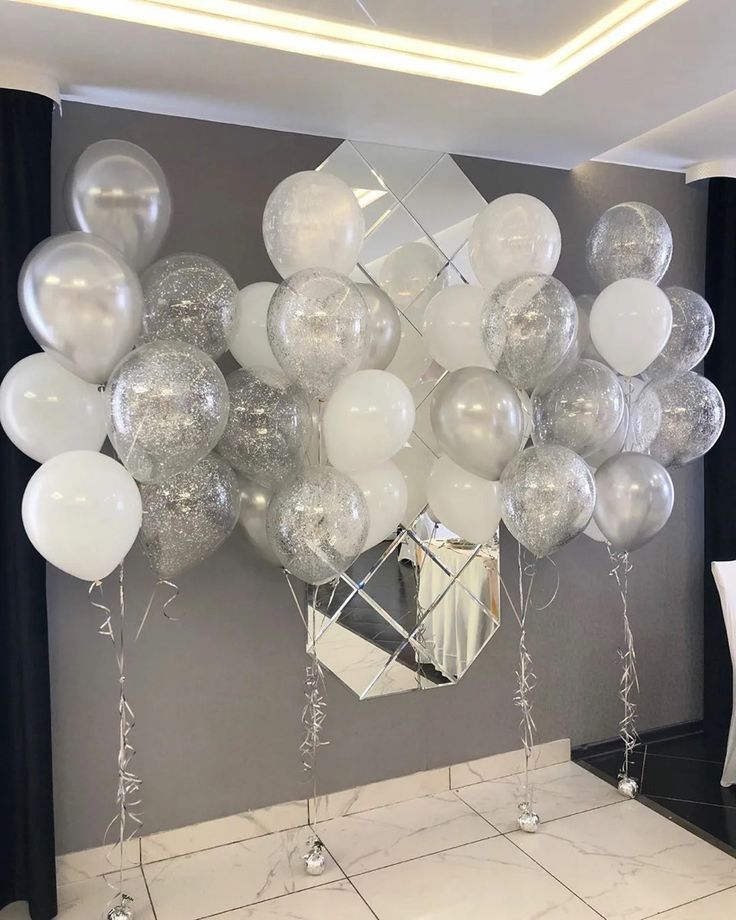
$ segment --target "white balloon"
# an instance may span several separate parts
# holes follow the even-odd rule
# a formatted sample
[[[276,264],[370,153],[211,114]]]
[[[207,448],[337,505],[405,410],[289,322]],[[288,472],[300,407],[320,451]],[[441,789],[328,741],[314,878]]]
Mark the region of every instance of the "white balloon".
[[[323,420],[323,432],[328,460],[336,469],[346,472],[369,469],[383,463],[399,451],[408,438],[414,426],[415,414],[414,401],[406,385],[397,377],[387,371],[362,370],[341,381],[326,403]]]
[[[227,345],[234,358],[243,368],[265,367],[281,372],[281,368],[273,354],[267,335],[267,315],[271,298],[278,286],[271,282],[256,282],[245,287],[238,294],[235,300],[233,323],[227,334]]]
[[[438,364],[450,371],[470,366],[477,366],[494,369],[481,337],[481,317],[487,294],[481,287],[463,284],[446,288],[435,295],[427,307],[424,319],[424,335],[430,354]]]
[[[377,467],[352,473],[351,477],[363,492],[369,510],[370,522],[364,546],[365,551],[394,534],[406,511],[408,498],[408,491],[402,472],[393,462],[388,461]]]
[[[433,514],[441,523],[464,539],[472,543],[487,543],[491,541],[498,527],[501,517],[501,508],[498,496],[498,483],[485,480],[463,469],[447,457],[442,455],[436,462],[430,474],[427,485],[429,504]]]
[[[492,201],[478,214],[469,238],[469,256],[473,270],[485,289],[490,290],[499,283],[526,273],[553,274],[561,253],[561,237],[559,225],[553,213],[543,202],[529,195],[515,193],[502,196]]]
[[[628,278],[614,282],[604,289],[594,302],[590,312],[590,335],[593,344],[605,361],[621,375],[632,376],[642,373],[661,352],[669,337],[672,325],[672,308],[667,295],[652,282],[637,278]]]
[[[276,187],[267,200],[263,216],[263,237],[268,254],[274,266],[284,279],[303,269],[330,269],[348,276],[355,267],[365,232],[364,217],[360,206],[351,188],[340,179],[328,173],[315,171],[303,171],[287,177]]]
[[[91,451],[71,451],[56,456],[42,465],[31,478],[24,493],[22,504],[22,519],[28,537],[39,553],[56,567],[76,577],[90,582],[103,579],[121,563],[134,543],[142,522],[142,503],[136,483],[124,467],[111,457]]]
[[[427,480],[433,465],[434,458],[432,454],[417,441],[412,439],[393,457],[391,462],[397,466],[403,475],[407,488],[408,497],[406,510],[400,522],[407,526],[411,526],[414,521],[427,504]]]
[[[386,370],[401,379],[408,387],[412,388],[416,385],[431,366],[433,359],[429,352],[425,338],[405,319],[401,320],[401,335],[397,351]]]
[[[366,267],[373,277],[377,277],[378,284],[391,299],[400,311],[405,312],[409,307],[416,306],[415,302],[431,285],[438,284],[444,286],[444,279],[438,277],[447,261],[434,245],[420,241],[412,241],[401,245],[392,251],[375,267],[369,262]]]
[[[8,371],[0,386],[0,422],[5,432],[15,446],[37,462],[42,463],[61,453],[74,450],[99,451],[106,437],[106,406],[104,394],[96,386],[85,381],[68,371],[49,355],[42,352],[23,358]]]

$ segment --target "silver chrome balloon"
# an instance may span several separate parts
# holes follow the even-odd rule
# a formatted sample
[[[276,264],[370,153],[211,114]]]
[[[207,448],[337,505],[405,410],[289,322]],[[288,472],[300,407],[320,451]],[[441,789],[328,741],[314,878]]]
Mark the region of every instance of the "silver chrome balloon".
[[[161,259],[145,271],[141,279],[144,298],[143,328],[145,341],[174,338],[190,343],[216,359],[228,349],[227,338],[234,320],[235,300],[239,291],[233,279],[221,265],[206,256],[188,253],[181,253]]]
[[[240,477],[240,504],[239,525],[240,529],[248,541],[256,550],[261,558],[277,566],[281,566],[281,562],[274,552],[268,539],[266,522],[268,507],[273,494],[272,491],[250,479]]]
[[[670,264],[673,247],[671,230],[661,213],[649,205],[638,202],[624,202],[607,209],[593,227],[588,237],[586,247],[586,259],[591,278],[602,288],[616,281],[629,278],[645,279],[656,284],[661,280]]]
[[[312,435],[312,415],[309,403],[303,393],[279,372],[265,368],[237,369],[226,378],[230,399],[230,409],[227,425],[216,450],[240,473],[273,490],[303,466]]]
[[[326,269],[305,269],[294,274],[279,285],[270,302],[267,321],[268,338],[274,355],[288,377],[313,397],[326,400],[339,381],[360,368],[369,347],[369,320],[368,309],[358,287],[348,277]]]
[[[697,293],[682,287],[667,287],[664,291],[670,301],[673,317],[671,333],[667,342],[659,355],[645,371],[644,375],[648,380],[669,379],[692,369],[705,357],[713,341],[715,329],[714,316],[706,300]]]
[[[722,432],[725,421],[725,405],[721,394],[712,382],[692,371],[669,380],[652,381],[641,391],[632,408],[631,416],[630,439],[633,450],[648,454],[666,467],[679,467],[702,456],[713,447]]]
[[[497,481],[505,467],[521,448],[525,430],[525,417],[523,407],[516,390],[505,378],[486,368],[470,367],[448,373],[434,389],[431,399],[430,415],[433,432],[443,452],[464,469],[488,480]]]
[[[208,557],[225,541],[237,524],[240,506],[240,490],[235,473],[223,459],[214,454],[210,454],[190,468],[161,483],[145,483],[140,486],[143,509],[141,535],[144,551],[153,569],[159,578],[172,578]]]
[[[376,285],[358,282],[357,286],[368,308],[368,346],[361,364],[361,369],[386,369],[396,355],[401,339],[401,321],[399,312],[390,297]]]
[[[567,448],[555,444],[525,449],[506,467],[500,481],[504,523],[516,540],[539,558],[547,555],[571,540],[585,529],[592,517],[595,503],[595,487],[591,470],[579,456]]]
[[[144,149],[127,141],[111,139],[92,143],[78,158],[68,174],[65,186],[65,207],[70,226],[100,236],[121,252],[127,263],[139,271],[154,259],[167,233],[171,216],[171,198],[166,178],[158,162]]]
[[[268,509],[267,530],[270,543],[285,569],[296,577],[310,584],[319,584],[333,579],[346,570],[363,550],[369,526],[369,512],[363,493],[356,483],[345,474],[328,467],[312,466],[302,471],[273,496]]]
[[[175,340],[163,340],[141,346],[121,361],[110,378],[107,389],[109,434],[114,447],[124,465],[136,479],[142,482],[161,482],[187,469],[210,452],[220,438],[227,422],[229,402],[228,389],[223,375],[211,358],[190,344]]]
[[[35,247],[26,259],[19,276],[18,293],[23,318],[34,338],[44,350],[75,375],[91,383],[104,383],[117,363],[136,343],[141,332],[142,294],[138,278],[117,250],[103,239],[87,233],[73,232],[49,238]]]
[[[525,274],[500,284],[491,291],[483,311],[481,329],[483,342],[494,367],[518,388],[530,390],[557,368],[568,353],[576,338],[578,313],[574,299],[565,286],[552,276],[537,274]]]
[[[594,515],[595,523],[614,551],[629,552],[641,547],[655,536],[669,519],[674,504],[674,490],[671,478],[663,466],[651,457],[640,453],[624,452],[605,461],[595,473],[596,499]]]
[[[532,393],[533,429],[534,444],[562,444],[585,458],[603,447],[615,434],[621,423],[625,409],[624,395],[617,376],[610,368],[596,361],[581,360],[574,364],[565,377],[542,381]]]

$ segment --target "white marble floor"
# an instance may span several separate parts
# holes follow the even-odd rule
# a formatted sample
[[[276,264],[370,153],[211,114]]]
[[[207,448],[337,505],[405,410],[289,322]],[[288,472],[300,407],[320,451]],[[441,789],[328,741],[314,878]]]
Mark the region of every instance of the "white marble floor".
[[[136,920],[394,920],[550,920],[643,920],[654,916],[666,920],[732,920],[736,914],[736,860],[638,802],[622,800],[613,788],[577,765],[568,763],[536,770],[537,803],[544,822],[536,836],[513,830],[521,783],[516,775],[321,822],[318,829],[330,855],[328,871],[321,877],[307,877],[300,862],[309,832],[306,828],[282,831],[168,858],[154,858],[129,872],[128,887],[134,898]],[[59,886],[60,918],[74,920],[100,918],[110,891],[101,877]],[[0,920],[25,914],[0,911]]]

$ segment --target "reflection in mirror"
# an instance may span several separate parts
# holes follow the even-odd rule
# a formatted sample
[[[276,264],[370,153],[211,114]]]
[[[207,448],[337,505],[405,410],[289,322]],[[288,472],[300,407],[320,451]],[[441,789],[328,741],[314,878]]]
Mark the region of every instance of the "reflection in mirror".
[[[400,312],[402,335],[398,351],[387,370],[399,376],[412,391],[417,411],[415,429],[406,446],[392,459],[406,478],[409,496],[408,512],[397,532],[365,552],[338,581],[313,590],[310,603],[310,627],[321,663],[363,699],[405,691],[455,685],[499,627],[499,538],[486,545],[469,544],[432,518],[426,506],[426,478],[440,453],[428,418],[432,393],[446,371],[432,360],[423,338],[424,311],[434,294],[451,285],[476,282],[469,267],[466,242],[475,218],[486,202],[450,156],[372,144],[355,144],[345,141],[319,168],[341,178],[352,187],[365,214],[366,235],[353,278],[378,285],[390,296]]]

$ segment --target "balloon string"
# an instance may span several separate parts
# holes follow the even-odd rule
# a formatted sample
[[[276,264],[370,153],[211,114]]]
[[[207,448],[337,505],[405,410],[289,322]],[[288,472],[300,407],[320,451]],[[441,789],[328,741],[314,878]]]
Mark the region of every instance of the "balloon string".
[[[167,586],[171,592],[162,605],[162,612],[166,619],[172,622],[178,622],[182,617],[175,617],[168,612],[168,608],[179,596],[180,590],[174,582],[166,579],[159,579],[151,593],[148,603],[135,637],[135,641],[137,642],[143,630],[153,605],[157,590],[161,586]]]
[[[520,732],[524,754],[524,785],[522,801],[519,806],[521,816],[534,814],[534,787],[531,777],[530,766],[534,748],[537,730],[532,714],[533,706],[531,697],[536,686],[537,679],[533,669],[533,661],[527,646],[527,616],[530,604],[536,571],[536,561],[524,562],[521,543],[517,552],[519,605],[518,610],[511,604],[520,629],[518,651],[519,655],[516,673],[517,683],[514,701],[521,711]],[[525,578],[528,582],[525,587]]]
[[[632,568],[628,552],[615,553],[608,544],[608,550],[612,568],[610,573],[615,579],[621,595],[624,632],[624,647],[618,650],[622,668],[619,690],[619,697],[623,705],[623,716],[619,724],[619,733],[624,745],[624,758],[619,778],[629,778],[631,756],[639,741],[637,726],[637,705],[632,699],[632,695],[639,692],[639,685],[636,662],[634,639],[628,614],[628,604],[629,574]]]
[[[107,845],[115,828],[115,841],[106,857],[110,865],[117,868],[117,884],[105,879],[113,894],[107,905],[110,915],[115,904],[117,916],[130,916],[133,897],[124,891],[125,845],[134,837],[142,825],[141,809],[142,801],[140,793],[141,781],[132,768],[132,761],[136,752],[129,737],[135,725],[135,715],[127,700],[126,691],[124,567],[122,563],[119,568],[119,606],[120,626],[117,639],[113,628],[111,608],[105,604],[102,582],[98,580],[91,584],[88,592],[91,606],[103,612],[104,619],[98,630],[99,634],[112,642],[118,671],[118,757],[117,812],[108,825],[103,836],[103,846]],[[99,591],[99,601],[94,600],[94,592]]]

